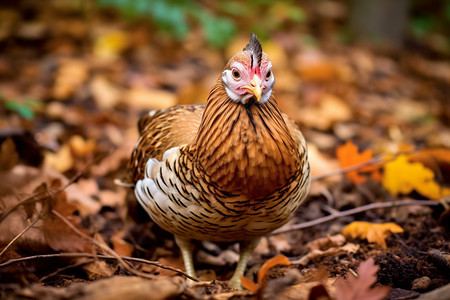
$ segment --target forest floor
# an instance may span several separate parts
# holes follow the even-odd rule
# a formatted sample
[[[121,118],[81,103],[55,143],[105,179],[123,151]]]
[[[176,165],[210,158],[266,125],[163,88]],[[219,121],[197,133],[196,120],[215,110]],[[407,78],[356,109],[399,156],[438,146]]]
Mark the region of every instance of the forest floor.
[[[59,8],[29,13],[11,8],[1,10],[0,55],[0,244],[0,297],[6,299],[115,299],[145,297],[153,299],[193,298],[200,299],[349,299],[352,292],[357,299],[366,299],[375,293],[374,299],[442,299],[450,294],[450,213],[448,201],[450,176],[450,64],[447,60],[429,55],[418,47],[405,50],[377,50],[367,47],[319,41],[316,45],[305,45],[301,32],[293,30],[277,34],[262,44],[271,59],[276,80],[275,95],[282,109],[299,124],[308,142],[313,179],[310,195],[289,223],[261,241],[250,261],[245,276],[253,282],[265,262],[282,253],[291,263],[263,269],[267,278],[251,291],[233,291],[226,284],[234,269],[238,256],[237,244],[196,243],[195,262],[201,282],[192,287],[186,286],[182,261],[172,235],[157,227],[138,206],[131,189],[119,186],[114,182],[127,176],[126,166],[138,137],[137,120],[147,110],[166,108],[174,105],[205,102],[210,88],[231,56],[246,45],[250,33],[239,36],[224,50],[211,49],[193,32],[184,43],[153,33],[146,21],[127,23],[111,12],[97,12],[86,19],[66,9]],[[355,221],[369,222],[354,227],[345,227]],[[353,164],[362,165],[355,171],[346,169]],[[440,297],[429,293],[444,290]],[[374,224],[386,224],[381,229]]]

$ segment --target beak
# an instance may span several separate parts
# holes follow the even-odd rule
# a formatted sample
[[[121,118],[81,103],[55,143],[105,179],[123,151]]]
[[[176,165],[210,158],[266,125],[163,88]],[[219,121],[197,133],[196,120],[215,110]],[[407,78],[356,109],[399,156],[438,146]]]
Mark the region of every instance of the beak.
[[[263,89],[262,85],[260,84],[262,83],[260,78],[255,74],[250,82],[251,85],[249,86],[243,86],[248,92],[254,95],[258,103],[260,101]]]

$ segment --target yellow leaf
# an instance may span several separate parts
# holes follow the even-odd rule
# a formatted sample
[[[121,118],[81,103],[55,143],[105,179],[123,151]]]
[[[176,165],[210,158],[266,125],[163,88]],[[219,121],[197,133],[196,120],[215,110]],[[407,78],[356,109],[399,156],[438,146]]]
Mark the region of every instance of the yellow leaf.
[[[418,162],[410,162],[406,155],[400,155],[394,160],[386,163],[384,169],[384,174],[382,182],[383,186],[393,195],[412,193],[413,189],[422,195],[430,198],[431,199],[440,199],[446,196],[450,195],[450,189],[442,187],[434,181],[435,175],[429,168]]]
[[[95,41],[94,47],[94,53],[97,57],[105,59],[109,59],[116,58],[120,52],[124,50],[128,46],[129,42],[127,35],[124,31],[116,30],[112,30],[97,37]]]
[[[336,155],[340,163],[343,168],[348,167],[362,163],[370,161],[373,156],[371,149],[367,149],[360,153],[358,151],[358,147],[351,142],[352,141],[347,141],[346,144],[339,146],[336,150]],[[347,178],[354,183],[362,183],[366,181],[366,177],[360,174],[362,172],[372,172],[371,176],[373,180],[377,180],[380,178],[378,170],[379,165],[368,165],[370,166],[365,166],[357,170],[351,171],[346,173]]]
[[[355,221],[346,226],[342,231],[342,234],[348,237],[355,238],[367,239],[371,243],[375,243],[383,248],[387,247],[385,239],[391,235],[391,233],[400,233],[404,230],[398,225],[393,222],[376,224],[376,223],[365,222]]]
[[[66,172],[67,171],[73,167],[74,161],[70,148],[68,144],[64,144],[57,153],[55,153],[48,151],[45,152],[44,163],[44,165],[49,166],[58,171],[62,173]]]

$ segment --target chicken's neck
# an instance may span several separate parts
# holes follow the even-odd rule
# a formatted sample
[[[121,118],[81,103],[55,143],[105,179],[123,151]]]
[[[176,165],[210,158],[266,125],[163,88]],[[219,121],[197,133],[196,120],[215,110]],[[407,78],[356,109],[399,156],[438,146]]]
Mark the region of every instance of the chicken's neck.
[[[215,184],[224,192],[244,194],[250,199],[255,199],[267,196],[286,184],[290,180],[298,165],[298,147],[295,143],[280,111],[275,101],[272,97],[264,105],[257,104],[245,105],[231,101],[228,97],[220,81],[211,90],[199,130],[192,146],[198,167],[203,169]]]

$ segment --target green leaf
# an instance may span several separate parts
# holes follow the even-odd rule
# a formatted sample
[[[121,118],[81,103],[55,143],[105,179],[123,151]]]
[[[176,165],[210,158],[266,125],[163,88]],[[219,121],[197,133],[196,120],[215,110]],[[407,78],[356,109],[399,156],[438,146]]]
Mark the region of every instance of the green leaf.
[[[22,117],[26,119],[33,119],[34,117],[34,112],[31,107],[30,107],[24,103],[21,103],[14,100],[9,100],[5,102],[5,107],[9,110],[15,112]]]

